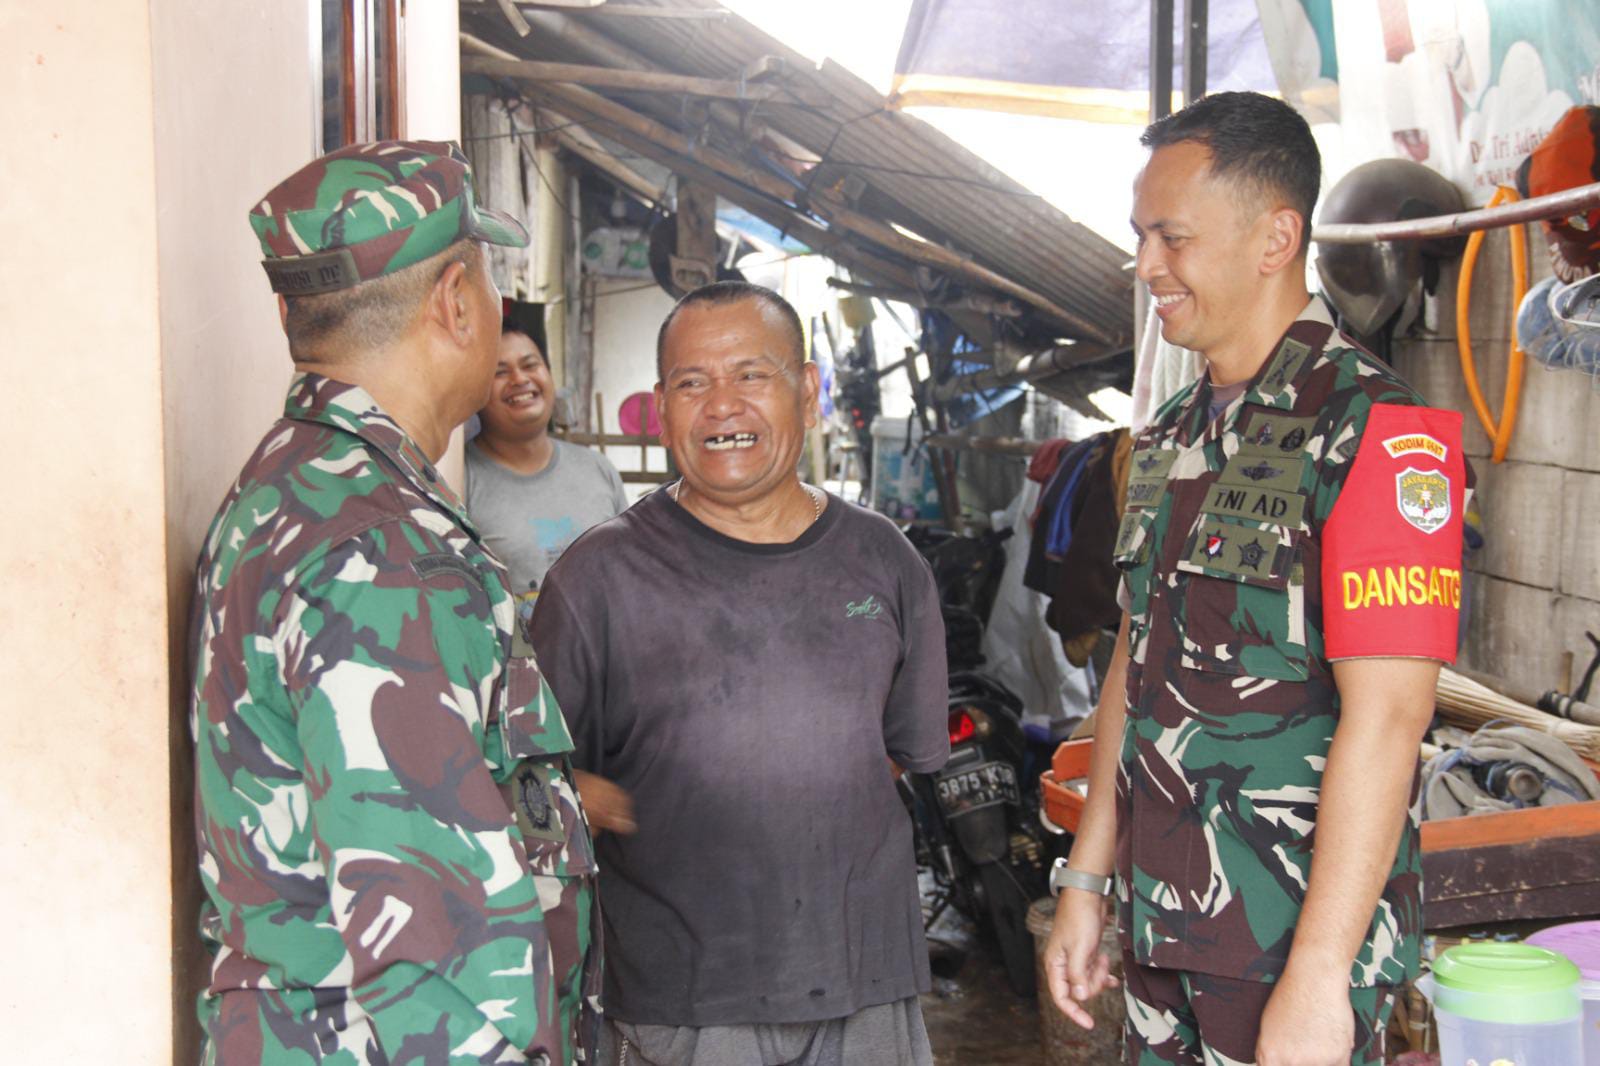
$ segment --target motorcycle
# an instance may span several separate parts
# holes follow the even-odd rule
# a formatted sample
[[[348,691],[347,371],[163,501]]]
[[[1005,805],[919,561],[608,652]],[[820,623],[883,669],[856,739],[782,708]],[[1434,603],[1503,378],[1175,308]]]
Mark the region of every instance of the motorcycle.
[[[951,905],[992,936],[998,946],[1011,988],[1024,997],[1035,993],[1034,945],[1026,920],[1030,903],[1045,894],[1048,866],[1070,843],[1041,830],[1037,773],[1029,770],[1041,757],[1023,731],[1021,700],[1001,683],[980,673],[982,629],[1003,562],[1002,536],[958,537],[943,531],[916,530],[907,533],[932,564],[941,595],[950,668],[947,720],[952,757],[944,768],[932,774],[904,774],[900,779],[901,794],[913,819],[918,864],[932,871],[934,887],[925,924],[930,928]]]

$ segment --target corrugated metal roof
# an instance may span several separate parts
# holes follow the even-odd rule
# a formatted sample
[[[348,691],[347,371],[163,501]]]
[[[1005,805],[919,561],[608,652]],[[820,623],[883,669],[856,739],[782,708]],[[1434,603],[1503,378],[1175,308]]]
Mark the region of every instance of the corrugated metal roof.
[[[745,120],[767,127],[823,162],[801,173],[801,182],[837,187],[850,174],[861,212],[892,222],[968,256],[1002,276],[1033,291],[1094,327],[1111,351],[1130,346],[1132,334],[1132,278],[1122,268],[1128,255],[922,120],[888,108],[885,98],[851,73],[829,61],[819,68],[737,15],[712,19],[664,19],[566,11],[557,16],[529,12],[536,25],[527,38],[512,33],[494,3],[465,3],[462,27],[526,58],[615,65],[619,55],[601,56],[582,30],[592,31],[642,59],[647,70],[734,81],[765,56],[777,56],[785,62],[776,79],[806,102],[788,103],[782,97],[732,105],[744,111]],[[701,112],[685,108],[679,96],[600,91],[682,131],[706,136]],[[633,6],[716,9],[711,0],[632,0]],[[726,129],[716,129],[723,150],[749,161],[761,149],[729,143]],[[800,170],[795,159],[776,157],[769,143],[765,162]],[[805,194],[797,188],[795,200],[804,208]],[[955,277],[964,288],[983,288]]]

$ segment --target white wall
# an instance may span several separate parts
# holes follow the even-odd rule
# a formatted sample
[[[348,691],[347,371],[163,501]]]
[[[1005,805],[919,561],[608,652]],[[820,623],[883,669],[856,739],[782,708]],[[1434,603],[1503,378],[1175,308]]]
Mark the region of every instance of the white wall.
[[[593,389],[604,399],[605,432],[619,433],[618,412],[623,400],[635,392],[649,392],[655,384],[655,340],[661,323],[676,301],[648,278],[602,278],[596,292]],[[607,455],[621,468],[638,469],[639,450],[631,449],[612,449]],[[665,451],[651,447],[648,458],[651,470],[666,470]],[[653,486],[630,484],[630,493],[637,496]]]
[[[6,1061],[165,1063],[171,1059],[168,672],[164,552],[162,434],[150,20],[147,4],[58,0],[0,6],[0,180],[8,193],[0,199],[0,320],[7,324],[1,381],[8,406],[0,437],[9,466],[0,562],[7,579],[0,603],[0,690],[5,697],[5,763],[0,782],[7,874],[0,881],[0,912],[6,916],[5,965],[0,980],[0,1024]]]
[[[411,0],[405,7],[405,127],[402,135],[408,139],[459,140],[461,133],[459,10],[454,0]],[[445,480],[464,492],[465,479],[462,434],[458,429],[451,437],[446,454],[438,465]]]
[[[460,136],[460,80],[459,9],[454,0],[412,0],[406,5],[405,136],[412,139],[453,140]]]

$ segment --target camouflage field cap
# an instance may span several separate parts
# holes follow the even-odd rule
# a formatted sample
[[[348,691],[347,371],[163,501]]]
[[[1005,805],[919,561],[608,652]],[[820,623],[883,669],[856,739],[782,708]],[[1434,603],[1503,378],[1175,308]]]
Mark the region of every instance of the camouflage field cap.
[[[286,295],[309,295],[347,288],[394,272],[438,254],[460,239],[473,238],[502,246],[525,247],[530,242],[526,229],[512,217],[476,205],[469,162],[453,142],[384,141],[346,146],[312,161],[271,190],[250,213],[250,221],[266,257],[263,263],[274,291]]]

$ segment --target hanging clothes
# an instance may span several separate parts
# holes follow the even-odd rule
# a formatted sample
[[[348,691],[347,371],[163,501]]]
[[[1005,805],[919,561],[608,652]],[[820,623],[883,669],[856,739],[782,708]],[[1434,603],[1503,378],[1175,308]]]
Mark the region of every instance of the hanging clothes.
[[[1120,574],[1112,562],[1122,496],[1116,485],[1116,458],[1119,452],[1126,457],[1132,439],[1125,429],[1108,435],[1093,463],[1085,470],[1082,485],[1075,502],[1071,537],[1056,572],[1056,585],[1047,593],[1052,597],[1046,618],[1066,642],[1082,649],[1093,642],[1078,639],[1118,625],[1122,613],[1115,597]]]
[[[1040,495],[1039,503],[1032,518],[1034,534],[1024,575],[1024,584],[1029,588],[1047,595],[1051,594],[1058,580],[1055,570],[1064,551],[1062,538],[1070,539],[1070,515],[1074,492],[1081,481],[1084,465],[1102,440],[1100,434],[1066,446],[1061,452],[1060,459]],[[1058,515],[1068,525],[1065,534],[1056,530]],[[1056,537],[1055,549],[1052,553],[1052,534]]]
[[[1043,486],[1029,479],[1005,512],[994,513],[994,528],[1014,530],[1005,544],[1006,563],[982,639],[984,671],[1020,696],[1026,709],[1023,723],[1042,727],[1053,735],[1063,734],[1070,723],[1082,718],[1093,706],[1093,686],[1087,671],[1069,661],[1056,634],[1045,624],[1048,598],[1023,586],[1022,579],[1033,537],[1028,516],[1034,512]]]
[[[1111,559],[1128,472],[1132,436],[1125,428],[1092,436],[1063,448],[1051,442],[1051,455],[1060,454],[1039,497],[1023,584],[1051,598],[1045,620],[1061,637],[1069,658],[1076,666],[1084,662],[1100,628],[1115,627],[1121,614],[1116,602],[1117,573]]]

